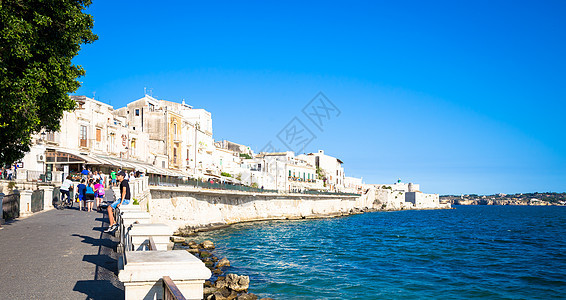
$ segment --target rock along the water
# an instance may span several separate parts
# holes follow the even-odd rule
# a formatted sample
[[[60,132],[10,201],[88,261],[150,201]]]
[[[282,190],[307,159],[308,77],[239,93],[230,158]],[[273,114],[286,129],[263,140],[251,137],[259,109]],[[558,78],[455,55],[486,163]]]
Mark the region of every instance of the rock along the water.
[[[216,266],[217,268],[230,266],[230,261],[225,257],[218,261],[218,262]]]
[[[229,288],[235,291],[239,292],[246,291],[249,287],[250,280],[248,276],[233,274],[227,274],[226,279],[226,283]]]

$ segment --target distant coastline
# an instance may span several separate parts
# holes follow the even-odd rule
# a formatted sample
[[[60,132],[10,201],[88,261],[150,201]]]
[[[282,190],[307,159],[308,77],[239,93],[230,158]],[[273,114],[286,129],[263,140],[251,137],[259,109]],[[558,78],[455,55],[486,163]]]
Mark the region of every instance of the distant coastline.
[[[535,193],[507,194],[485,195],[478,195],[474,194],[468,195],[444,195],[440,196],[440,201],[443,203],[449,203],[453,205],[510,205],[533,206],[566,206],[566,193],[540,193]]]

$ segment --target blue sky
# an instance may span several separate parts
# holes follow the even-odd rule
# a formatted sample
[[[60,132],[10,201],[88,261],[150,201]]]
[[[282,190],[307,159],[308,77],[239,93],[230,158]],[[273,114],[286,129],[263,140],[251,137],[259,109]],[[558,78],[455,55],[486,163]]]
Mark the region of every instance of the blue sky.
[[[343,161],[347,176],[363,177],[366,183],[391,183],[400,177],[403,181],[420,183],[424,192],[446,194],[566,191],[566,123],[564,116],[566,105],[566,2],[562,1],[425,1],[307,2],[301,1],[270,2],[112,1],[95,0],[88,12],[93,15],[99,40],[84,48],[74,61],[86,70],[82,86],[75,94],[92,96],[117,108],[142,97],[146,87],[156,98],[179,102],[183,100],[197,108],[204,108],[212,113],[215,140],[225,139],[249,145],[258,153],[269,143],[277,149],[286,150],[278,134],[296,119],[310,131],[313,138],[304,148],[305,153],[321,149]],[[302,111],[320,91],[336,109],[319,128]]]

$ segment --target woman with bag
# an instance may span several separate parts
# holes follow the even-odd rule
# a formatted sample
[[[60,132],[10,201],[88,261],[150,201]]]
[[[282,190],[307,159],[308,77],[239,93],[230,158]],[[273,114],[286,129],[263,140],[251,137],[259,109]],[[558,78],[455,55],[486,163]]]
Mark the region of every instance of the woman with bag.
[[[94,185],[95,197],[96,203],[96,207],[97,211],[98,211],[103,200],[105,193],[104,185],[101,180]]]

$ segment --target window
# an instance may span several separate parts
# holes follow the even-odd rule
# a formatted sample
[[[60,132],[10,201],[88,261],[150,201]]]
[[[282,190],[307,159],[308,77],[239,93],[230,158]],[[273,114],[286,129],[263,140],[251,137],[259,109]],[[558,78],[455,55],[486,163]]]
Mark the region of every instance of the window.
[[[51,131],[47,131],[49,132],[46,132],[46,140],[51,142],[55,142],[55,133]]]
[[[114,152],[114,145],[116,140],[115,137],[115,133],[110,133],[109,137],[109,141],[108,145],[109,149],[109,152]]]
[[[177,148],[173,148],[173,157],[174,163],[177,163]]]
[[[101,141],[101,130],[102,129],[98,128],[96,130],[96,141],[99,142]]]
[[[135,157],[136,153],[136,139],[134,138],[133,137],[130,143],[130,155],[134,155]]]
[[[80,128],[80,146],[83,147],[87,147],[87,126],[81,125]]]
[[[291,170],[289,170],[289,177],[291,177]]]
[[[174,123],[173,126],[174,140],[178,140],[178,134],[177,123]]]
[[[140,109],[135,109],[135,116],[139,116],[140,114]]]

